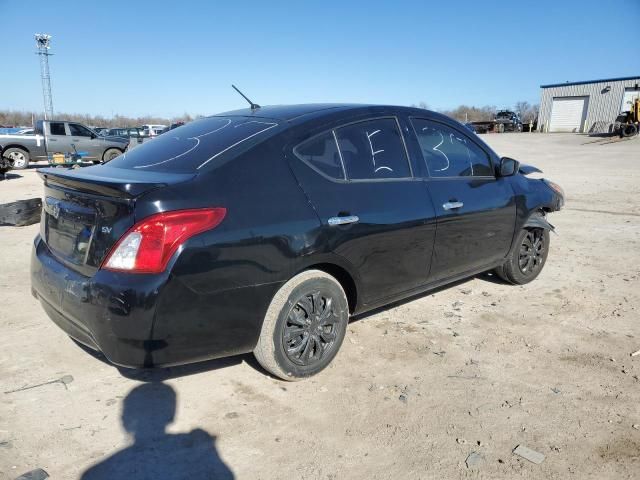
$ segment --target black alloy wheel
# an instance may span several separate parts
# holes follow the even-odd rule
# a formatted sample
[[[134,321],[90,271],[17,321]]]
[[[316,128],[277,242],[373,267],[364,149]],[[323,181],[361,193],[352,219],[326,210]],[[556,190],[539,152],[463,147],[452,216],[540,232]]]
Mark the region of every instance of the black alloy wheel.
[[[527,276],[537,274],[544,262],[545,244],[543,230],[535,229],[527,232],[520,246],[518,264],[519,269],[521,273]]]
[[[337,355],[345,336],[349,317],[349,304],[344,290],[336,278],[321,270],[307,270],[298,274],[285,283],[275,294],[265,316],[259,340],[253,352],[257,360],[267,371],[284,380],[295,381],[317,374],[329,365]]]
[[[522,229],[514,242],[514,247],[508,255],[504,264],[494,270],[497,275],[504,280],[512,284],[521,285],[531,282],[539,275],[545,264],[548,255],[550,243],[549,231],[541,228]]]
[[[334,310],[334,301],[330,293],[317,290],[306,294],[299,298],[289,312],[282,333],[282,344],[288,359],[296,365],[305,366],[312,366],[322,361],[334,346],[337,335],[336,329],[340,320]]]

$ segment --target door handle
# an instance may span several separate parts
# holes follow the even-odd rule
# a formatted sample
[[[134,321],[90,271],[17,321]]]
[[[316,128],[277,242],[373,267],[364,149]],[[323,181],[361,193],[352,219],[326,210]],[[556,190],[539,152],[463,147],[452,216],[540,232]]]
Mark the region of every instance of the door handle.
[[[349,215],[351,216],[345,216],[329,217],[328,222],[329,226],[333,226],[351,224],[359,222],[359,217],[354,215]]]
[[[452,202],[447,202],[443,204],[443,208],[446,210],[458,209],[464,206],[463,202],[454,201]]]

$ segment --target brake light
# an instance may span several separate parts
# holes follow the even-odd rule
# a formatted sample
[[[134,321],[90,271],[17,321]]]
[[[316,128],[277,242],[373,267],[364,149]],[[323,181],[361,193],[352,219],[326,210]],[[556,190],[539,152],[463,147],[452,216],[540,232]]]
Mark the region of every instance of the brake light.
[[[216,227],[224,218],[226,214],[226,208],[208,208],[204,209],[177,210],[152,215],[135,224],[129,231],[122,236],[107,256],[101,268],[114,271],[123,271],[131,273],[159,273],[163,272],[172,256],[185,241],[193,236]]]

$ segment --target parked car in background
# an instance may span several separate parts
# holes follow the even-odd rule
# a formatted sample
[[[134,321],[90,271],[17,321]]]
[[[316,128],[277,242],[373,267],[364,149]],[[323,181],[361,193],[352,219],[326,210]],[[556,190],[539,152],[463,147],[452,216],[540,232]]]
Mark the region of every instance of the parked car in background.
[[[93,130],[94,131],[100,136],[106,136],[108,135],[107,131],[108,133],[109,128],[103,127],[94,127]]]
[[[551,182],[524,176],[533,170],[510,158],[502,158],[461,124],[441,114],[409,107],[333,105],[292,105],[240,110],[197,120],[105,164],[76,170],[40,169],[44,183],[43,228],[34,241],[31,268],[32,290],[52,320],[74,339],[103,353],[115,364],[127,367],[174,365],[253,351],[261,366],[282,379],[297,380],[318,373],[334,359],[345,337],[349,317],[491,269],[513,284],[525,284],[538,277],[548,257],[550,225],[545,214],[561,209],[565,200],[561,188]]]
[[[184,122],[180,121],[182,122],[177,122],[173,123],[168,127],[164,129],[159,133],[162,134],[179,127],[185,125],[185,122]]]
[[[101,137],[87,127],[79,123],[75,122],[48,120],[39,120],[36,125],[34,134],[18,134],[0,135],[0,154],[9,160],[14,169],[26,169],[30,161],[47,160],[54,154],[59,153],[71,156],[79,155],[84,161],[97,163],[110,161],[125,151],[128,145],[128,140],[116,137]]]
[[[125,128],[112,128],[107,130],[107,134],[111,136],[115,136],[128,139],[129,141],[129,149],[133,148],[141,144],[146,140],[152,138],[145,134],[145,133],[141,128],[135,127],[127,127]]]
[[[146,124],[148,125],[143,125],[140,127],[146,136],[153,137],[154,137],[160,134],[163,130],[167,128],[167,126],[166,125],[158,124]]]
[[[110,136],[116,136],[126,138],[140,138],[145,136],[143,130],[137,127],[126,127],[124,128],[111,128],[106,130],[106,134]]]

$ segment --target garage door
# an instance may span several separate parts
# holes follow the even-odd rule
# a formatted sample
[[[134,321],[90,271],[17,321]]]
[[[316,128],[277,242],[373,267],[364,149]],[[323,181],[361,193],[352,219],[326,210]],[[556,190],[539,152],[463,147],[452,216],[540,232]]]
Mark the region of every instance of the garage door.
[[[586,118],[588,97],[557,97],[553,99],[549,132],[581,132]]]

